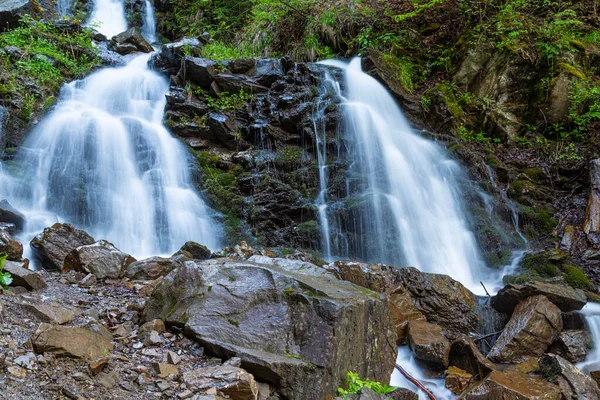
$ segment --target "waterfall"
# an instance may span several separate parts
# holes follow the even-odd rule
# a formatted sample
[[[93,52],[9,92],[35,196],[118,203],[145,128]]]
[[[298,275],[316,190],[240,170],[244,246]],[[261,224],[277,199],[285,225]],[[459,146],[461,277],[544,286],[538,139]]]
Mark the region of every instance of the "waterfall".
[[[475,237],[468,225],[466,217],[462,211],[463,199],[458,188],[461,175],[460,166],[445,155],[441,147],[415,133],[390,94],[380,83],[362,71],[360,58],[356,58],[348,64],[337,61],[327,61],[323,63],[343,69],[345,91],[343,100],[345,140],[349,143],[348,156],[352,159],[351,172],[353,202],[362,204],[360,220],[356,224],[359,228],[365,250],[359,256],[369,261],[383,262],[401,266],[414,266],[423,271],[449,275],[471,288],[479,286],[478,277],[484,265],[478,249]],[[330,211],[326,218],[333,218]]]
[[[64,221],[85,229],[97,239],[107,239],[123,250],[140,257],[158,254],[173,254],[185,241],[194,240],[215,250],[219,245],[219,229],[213,222],[206,206],[194,189],[190,173],[192,161],[182,144],[170,134],[162,123],[168,81],[148,67],[149,53],[132,58],[125,67],[103,69],[81,80],[64,85],[58,105],[29,135],[20,150],[19,158],[21,175],[16,181],[2,188],[9,201],[26,213],[28,220],[23,239],[27,240],[53,222]],[[128,27],[116,22],[123,14],[123,4],[106,0],[97,0],[92,19],[109,15],[110,24],[101,24],[100,30],[108,35],[120,32]]]
[[[71,9],[72,5],[72,1],[70,0],[57,0],[57,15],[62,18],[73,16],[72,15]]]
[[[585,360],[576,366],[586,372],[598,370],[600,369],[600,303],[589,303],[580,311],[585,317],[586,324],[592,336],[594,347],[588,354]]]
[[[94,8],[87,24],[106,36],[110,38],[124,31],[128,28],[124,7],[120,0],[94,0]]]
[[[149,43],[153,43],[157,41],[156,32],[156,23],[154,9],[150,0],[146,0],[144,7],[144,17],[143,24],[141,32],[146,39]]]

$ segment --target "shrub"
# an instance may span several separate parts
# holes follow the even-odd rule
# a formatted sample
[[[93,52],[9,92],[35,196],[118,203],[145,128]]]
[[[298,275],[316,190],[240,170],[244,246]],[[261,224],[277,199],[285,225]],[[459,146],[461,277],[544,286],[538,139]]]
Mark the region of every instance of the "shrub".
[[[384,383],[377,382],[366,379],[366,380],[361,379],[359,375],[356,373],[349,371],[347,374],[347,383],[348,389],[338,388],[338,394],[343,395],[356,394],[364,387],[371,389],[378,394],[387,394],[392,392],[397,389],[397,388]]]
[[[5,288],[7,288],[13,281],[13,279],[10,273],[6,272],[3,271],[5,260],[6,262],[7,255],[1,252],[0,257],[0,287]]]

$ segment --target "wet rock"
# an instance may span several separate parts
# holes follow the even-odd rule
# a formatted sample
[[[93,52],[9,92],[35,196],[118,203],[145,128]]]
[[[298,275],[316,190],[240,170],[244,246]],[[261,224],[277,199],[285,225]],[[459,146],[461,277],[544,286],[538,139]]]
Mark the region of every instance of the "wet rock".
[[[591,376],[587,375],[566,360],[559,356],[554,354],[546,354],[539,360],[541,372],[545,378],[557,384],[561,391],[565,400],[590,399],[600,399],[600,390],[597,383]]]
[[[12,237],[9,232],[4,230],[0,230],[0,253],[3,253],[7,255],[7,259],[13,261],[19,261],[22,259],[23,249],[23,245]]]
[[[155,279],[159,277],[164,276],[181,264],[179,262],[169,258],[156,257],[152,257],[147,259],[136,261],[126,266],[124,275],[128,278],[133,279]]]
[[[235,74],[243,74],[256,67],[257,61],[254,59],[236,59],[230,61],[227,66],[230,71]]]
[[[451,366],[446,372],[445,383],[445,387],[449,390],[454,394],[458,395],[462,393],[470,384],[474,379],[473,375],[457,367]]]
[[[406,336],[407,325],[411,321],[426,321],[425,317],[421,312],[416,309],[408,292],[404,286],[400,285],[384,293],[387,298],[392,313],[394,324],[396,328],[397,338],[397,344],[402,344]]]
[[[513,312],[514,308],[522,301],[532,296],[543,295],[555,305],[565,312],[581,310],[587,302],[586,296],[581,289],[574,289],[566,285],[561,285],[543,282],[529,282],[524,284],[518,285],[509,284],[499,291],[492,299],[492,306],[498,311],[509,314]]]
[[[233,400],[257,400],[258,386],[253,376],[243,369],[230,366],[219,366],[209,368],[188,371],[183,374],[183,382],[190,388],[197,390],[215,388],[219,391],[228,396]]]
[[[211,251],[207,247],[192,241],[188,241],[181,247],[180,251],[186,256],[191,259],[198,260],[205,260],[211,258]]]
[[[459,282],[445,275],[423,273],[413,267],[399,269],[401,282],[408,290],[415,306],[426,318],[428,322],[437,324],[444,328],[448,337],[452,339],[464,334],[477,331],[478,317],[476,296],[467,289]]]
[[[137,46],[127,43],[123,43],[125,44],[118,44],[114,47],[114,51],[119,54],[122,55],[127,55],[132,54],[138,51],[138,50]]]
[[[495,371],[490,374],[482,381],[468,388],[466,392],[461,395],[460,399],[469,400],[504,400],[508,399],[531,400],[561,400],[561,393],[559,387],[541,379],[514,371]]]
[[[600,371],[596,370],[598,371],[590,371],[590,375],[591,377],[599,386],[600,388]]]
[[[146,53],[150,53],[154,51],[153,47],[149,44],[141,34],[138,28],[134,27],[113,37],[112,40],[120,45],[126,45],[124,44],[133,45],[139,51]]]
[[[449,354],[449,365],[456,367],[469,373],[477,380],[481,380],[491,372],[496,370],[496,367],[488,360],[481,353],[472,339],[465,335],[463,335],[451,344]]]
[[[520,303],[515,309],[511,318],[488,355],[489,359],[495,362],[505,363],[523,361],[529,358],[541,356],[557,337],[562,328],[562,320],[560,310],[544,296],[540,295],[531,297]]]
[[[540,370],[539,363],[538,359],[532,359],[515,364],[509,365],[505,370],[513,370],[518,372],[527,374],[534,373],[538,372]]]
[[[448,359],[450,347],[450,343],[443,335],[442,329],[439,325],[431,324],[425,321],[409,321],[407,329],[407,342],[409,347],[414,354],[416,358],[427,362],[430,364],[439,368],[446,368],[448,365]]]
[[[183,71],[185,78],[197,84],[203,89],[208,90],[212,84],[213,78],[218,72],[218,67],[214,61],[208,59],[186,56],[183,60]]]
[[[50,325],[46,323],[41,323],[31,339],[34,351],[39,354],[47,352],[60,356],[89,359],[87,360],[95,360],[104,356],[113,349],[111,342],[103,335],[91,329],[80,327]]]
[[[583,227],[584,231],[587,235],[600,232],[600,159],[595,159],[589,162],[590,178],[590,190],[586,208],[585,221]]]
[[[13,279],[12,286],[19,286],[24,287],[29,290],[39,290],[45,288],[47,285],[39,273],[26,269],[29,263],[27,259],[26,262],[18,262],[6,261],[4,265],[4,271],[10,273]]]
[[[277,81],[282,78],[283,72],[282,63],[280,59],[258,59],[256,62],[256,69],[245,74],[251,77],[259,84],[266,87],[270,87]]]
[[[0,203],[0,222],[14,224],[17,230],[21,231],[26,221],[25,216],[17,210],[6,200],[2,200]]]
[[[76,271],[94,274],[98,279],[109,278],[116,279],[122,276],[128,265],[136,261],[132,256],[121,251],[108,241],[102,240],[92,244],[80,246],[73,250],[65,257],[63,265],[63,272]]]
[[[552,345],[550,349],[550,352],[560,355],[570,362],[575,363],[580,362],[584,360],[588,352],[593,346],[593,340],[590,333],[586,330],[566,330],[561,332],[556,340]]]
[[[163,45],[158,53],[154,55],[151,61],[155,68],[159,69],[167,75],[176,75],[181,67],[182,59],[186,57],[186,52],[190,51],[192,56],[197,57],[200,53],[202,45],[197,38],[189,38],[185,37],[179,41]]]
[[[319,398],[334,394],[349,370],[355,371],[363,377],[380,381],[388,380],[394,366],[397,349],[395,343],[395,331],[387,303],[377,295],[336,279],[323,269],[300,261],[268,258],[273,264],[267,265],[222,258],[203,262],[187,263],[173,271],[159,284],[146,304],[145,319],[161,318],[168,325],[172,324],[182,327],[202,345],[207,353],[223,358],[239,357],[245,369],[259,379],[277,385],[280,395],[292,399]],[[351,353],[343,349],[354,348]]]
[[[84,231],[75,228],[69,224],[56,223],[51,227],[44,229],[44,231],[33,239],[30,243],[34,253],[41,263],[42,267],[48,269],[57,269],[62,270],[65,257],[73,250],[81,246],[89,245],[94,243],[94,239]]]
[[[396,285],[399,274],[396,267],[379,264],[371,264],[355,261],[339,260],[324,267],[339,279],[350,282],[377,292],[382,293]]]
[[[0,31],[10,30],[16,28],[19,24],[20,18],[26,14],[30,15],[34,14],[33,6],[33,2],[29,0],[0,0]]]
[[[563,329],[568,330],[580,330],[586,327],[585,317],[580,313],[575,311],[573,312],[562,313]]]
[[[215,75],[213,78],[221,90],[233,94],[242,92],[254,94],[262,93],[266,93],[269,89],[250,78],[243,75],[234,75],[221,73]]]

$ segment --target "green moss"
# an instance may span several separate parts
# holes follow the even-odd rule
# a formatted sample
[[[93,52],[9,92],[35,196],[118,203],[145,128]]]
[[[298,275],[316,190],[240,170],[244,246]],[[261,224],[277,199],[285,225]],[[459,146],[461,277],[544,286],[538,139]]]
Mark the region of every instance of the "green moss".
[[[585,80],[585,75],[572,65],[567,63],[558,63],[556,67],[558,71],[567,73],[579,79]]]
[[[551,234],[558,222],[552,218],[552,210],[541,207],[534,207],[520,206],[519,209],[523,217],[524,224],[528,225],[527,235],[531,238],[534,238]]]
[[[297,291],[293,289],[285,289],[284,291],[283,289],[283,293],[287,295],[292,295],[296,293],[297,293]]]
[[[519,285],[517,284],[522,284],[533,281],[533,278],[531,274],[525,273],[526,274],[512,275],[507,275],[503,277],[502,281],[504,285],[512,284]]]
[[[317,222],[313,220],[309,220],[311,221],[306,221],[299,224],[298,224],[297,228],[299,233],[307,236],[311,236],[318,235],[320,231],[320,230],[319,226]]]
[[[565,264],[561,267],[565,275],[564,276],[565,281],[572,287],[582,289],[588,289],[592,287],[591,283],[583,271],[577,267],[571,264]]]
[[[227,321],[232,325],[236,326],[234,327],[239,327],[239,322],[232,319],[228,319]]]
[[[303,149],[298,146],[285,146],[277,152],[279,160],[283,162],[287,166],[296,166],[302,163],[303,155]]]
[[[427,96],[430,97],[435,94],[439,100],[441,100],[446,106],[451,115],[456,119],[460,121],[464,117],[465,113],[457,100],[453,90],[446,84],[440,83],[433,88],[429,90]]]
[[[549,262],[548,257],[544,254],[537,254],[535,255],[529,255],[524,258],[521,264],[524,269],[536,275],[541,277],[548,278],[555,277],[560,275],[560,269],[555,265]]]
[[[535,182],[539,182],[545,178],[545,174],[543,170],[539,168],[530,167],[532,168],[528,168],[523,171],[525,175]]]

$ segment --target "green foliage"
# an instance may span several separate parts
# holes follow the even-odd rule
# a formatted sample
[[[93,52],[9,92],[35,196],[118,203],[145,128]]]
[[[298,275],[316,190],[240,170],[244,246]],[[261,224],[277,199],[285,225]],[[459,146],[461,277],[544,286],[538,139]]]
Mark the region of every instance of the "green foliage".
[[[369,380],[368,379],[364,380],[356,373],[349,371],[347,374],[347,389],[338,388],[338,394],[343,395],[356,394],[364,387],[372,389],[375,393],[380,394],[387,394],[392,392],[398,388],[396,387],[390,386],[386,383],[382,383]]]
[[[0,253],[0,287],[5,288],[7,288],[13,281],[13,279],[10,273],[6,272],[3,271],[5,260],[6,262],[7,256],[7,255],[3,253]]]
[[[208,106],[216,110],[221,111],[232,111],[240,109],[244,107],[247,103],[251,102],[254,98],[253,94],[247,93],[242,90],[238,93],[232,94],[227,93],[229,92],[220,92],[217,98],[211,97],[207,97],[207,102]]]
[[[530,255],[525,257],[522,262],[522,268],[540,277],[547,278],[555,277],[560,275],[560,269],[555,265],[550,262],[545,254],[538,254],[534,255]]]
[[[219,41],[211,41],[200,49],[199,57],[215,60],[227,60],[243,58],[255,58],[260,56],[260,53],[250,46],[245,44],[235,45]]]
[[[571,264],[566,264],[561,267],[565,275],[564,278],[567,283],[574,288],[585,289],[589,289],[593,287],[593,286],[583,271],[577,267]]]

